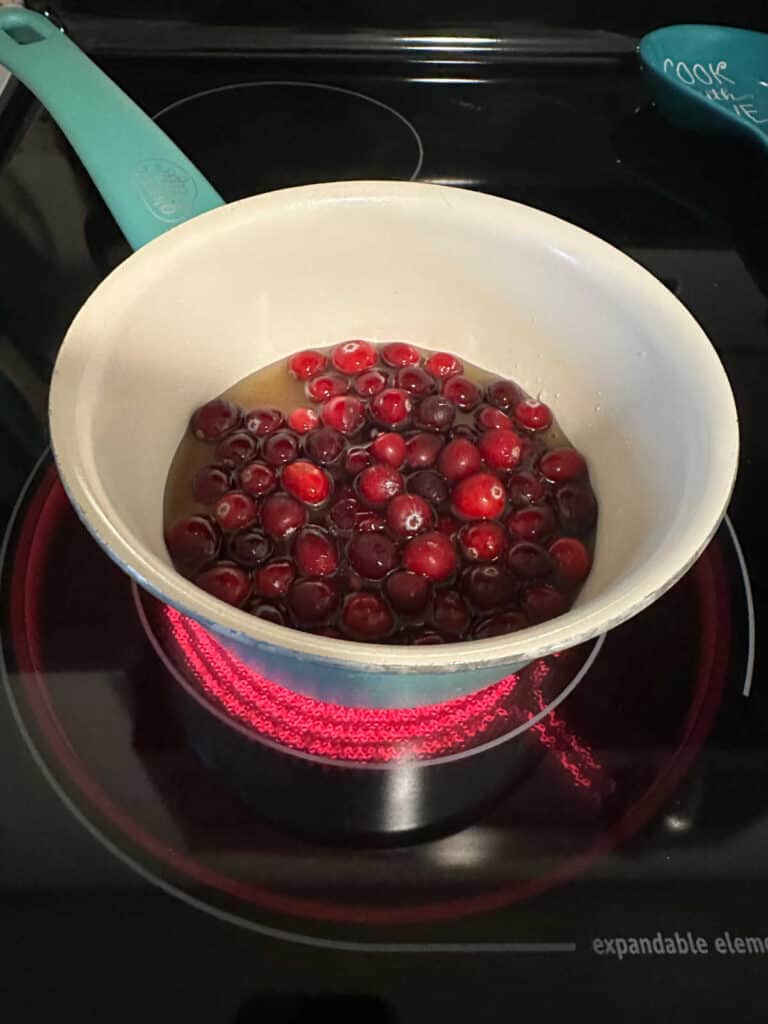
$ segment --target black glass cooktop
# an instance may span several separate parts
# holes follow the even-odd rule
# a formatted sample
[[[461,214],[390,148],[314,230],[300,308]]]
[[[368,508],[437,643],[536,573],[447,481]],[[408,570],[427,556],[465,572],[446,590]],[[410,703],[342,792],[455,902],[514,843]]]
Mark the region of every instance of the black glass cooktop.
[[[63,137],[20,88],[6,94],[0,122],[0,514],[7,529],[0,607],[5,669],[0,717],[0,884],[5,943],[0,995],[17,1019],[248,1021],[496,1021],[501,1011],[560,1021],[567,1013],[632,1022],[674,1019],[761,1021],[768,887],[768,685],[760,649],[765,605],[762,486],[767,472],[760,410],[768,404],[764,163],[737,145],[688,137],[648,109],[631,53],[570,62],[456,61],[357,60],[347,49],[345,58],[159,58],[113,53],[103,65],[193,157],[227,199],[301,182],[372,177],[425,180],[492,192],[560,214],[616,244],[654,272],[697,316],[722,357],[736,393],[744,439],[740,474],[729,516],[700,562],[669,594],[636,620],[556,666],[579,686],[531,731],[524,758],[514,740],[446,775],[406,765],[360,787],[360,771],[263,750],[246,756],[218,738],[203,705],[189,697],[190,631],[141,598],[76,523],[45,450],[47,386],[59,340],[82,300],[129,251]],[[403,837],[387,830],[397,814],[381,813],[375,839],[308,838],[303,826],[337,793],[352,805],[401,811],[404,791],[420,827]],[[254,800],[253,779],[288,787],[289,800]],[[429,818],[446,796],[455,813],[433,835]]]

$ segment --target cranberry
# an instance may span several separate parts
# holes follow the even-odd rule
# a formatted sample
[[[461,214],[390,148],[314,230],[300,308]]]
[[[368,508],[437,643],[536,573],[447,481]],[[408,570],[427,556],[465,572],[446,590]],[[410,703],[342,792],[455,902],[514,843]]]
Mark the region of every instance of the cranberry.
[[[261,596],[275,600],[284,596],[288,591],[295,577],[295,570],[292,562],[284,559],[269,562],[258,569],[255,575],[255,589]]]
[[[219,525],[226,530],[237,530],[253,524],[258,519],[258,506],[251,496],[240,491],[229,491],[220,497],[214,508],[214,516]]]
[[[346,455],[344,465],[345,473],[349,476],[353,477],[372,464],[372,458],[371,453],[368,448],[362,447],[355,447],[349,449]]]
[[[567,602],[563,595],[554,587],[547,584],[530,586],[524,595],[523,608],[531,622],[538,623],[554,618],[564,613],[567,609]]]
[[[363,592],[348,596],[342,612],[342,625],[349,634],[371,640],[384,638],[390,633],[394,625],[394,620],[391,612],[381,598],[375,594]]]
[[[421,432],[411,436],[408,440],[407,444],[406,465],[411,469],[425,469],[434,465],[445,442],[441,436],[425,432]]]
[[[300,448],[298,438],[294,433],[281,430],[269,436],[265,441],[263,447],[263,457],[265,462],[275,467],[282,466],[293,461],[298,457]]]
[[[294,548],[294,554],[298,568],[304,575],[313,576],[329,576],[334,574],[338,568],[339,560],[336,546],[332,540],[325,531],[315,527],[311,527],[301,531],[297,536]]]
[[[314,401],[325,401],[335,396],[346,394],[349,389],[348,379],[332,371],[321,375],[308,382],[305,388],[307,396]]]
[[[443,382],[442,393],[445,397],[463,411],[470,411],[478,405],[481,399],[481,392],[478,386],[471,380],[463,376],[452,376]]]
[[[435,381],[423,369],[417,366],[406,366],[398,370],[395,377],[395,382],[396,386],[405,390],[415,396],[423,396],[429,394],[435,390]]]
[[[217,557],[220,546],[220,533],[207,517],[201,516],[191,516],[176,521],[166,533],[166,544],[172,559],[177,568],[186,573],[194,573]]]
[[[284,467],[281,478],[283,488],[293,497],[307,505],[315,507],[324,503],[330,495],[331,487],[331,481],[326,472],[309,461],[303,460],[298,460]]]
[[[460,481],[454,489],[452,497],[452,502],[455,513],[462,519],[491,519],[498,518],[504,510],[506,498],[505,488],[497,476],[486,472],[479,472]]]
[[[489,562],[494,561],[499,557],[506,547],[506,536],[504,528],[498,523],[493,521],[482,521],[465,524],[459,532],[459,543],[465,559],[471,562]]]
[[[225,467],[231,469],[256,457],[258,446],[257,440],[248,431],[236,431],[223,438],[217,446],[215,453],[215,461]]]
[[[549,553],[555,563],[558,574],[563,581],[570,585],[576,585],[584,581],[590,572],[591,564],[591,558],[587,549],[581,541],[568,537],[563,537],[556,540],[549,548]]]
[[[370,404],[371,414],[377,422],[386,427],[400,427],[405,425],[409,418],[412,410],[412,401],[408,392],[400,388],[387,388],[375,395]]]
[[[282,611],[277,607],[266,602],[257,601],[252,604],[248,610],[254,616],[278,625],[286,625],[285,617]]]
[[[241,413],[237,406],[225,399],[215,399],[196,409],[190,420],[190,430],[198,440],[209,442],[218,440],[231,431],[239,424]]]
[[[473,635],[475,639],[483,639],[518,631],[527,627],[528,623],[524,614],[517,611],[510,611],[495,615],[480,622],[476,628]]]
[[[433,470],[422,470],[409,477],[407,486],[410,493],[419,495],[437,509],[446,504],[449,498],[449,488],[443,477]]]
[[[374,457],[378,462],[387,464],[395,468],[400,468],[406,457],[407,447],[405,439],[399,433],[387,432],[378,435],[371,444],[371,451]]]
[[[431,531],[415,537],[409,541],[403,552],[403,566],[408,570],[420,573],[438,582],[444,581],[453,575],[457,566],[456,550],[450,539],[438,531]]]
[[[516,588],[514,579],[510,573],[496,565],[480,564],[467,569],[462,575],[461,582],[461,588],[468,599],[478,610],[487,611],[507,606],[514,597]]]
[[[511,547],[507,556],[507,565],[509,569],[519,576],[530,578],[545,576],[552,570],[552,562],[546,550],[538,545],[528,541],[520,541]]]
[[[262,505],[261,520],[263,528],[271,537],[279,539],[288,537],[306,524],[307,514],[305,507],[289,494],[278,492],[267,497]]]
[[[299,407],[292,411],[288,419],[288,424],[290,428],[298,434],[303,435],[316,428],[319,424],[319,418],[318,414],[315,410],[304,407]]]
[[[527,540],[542,540],[554,532],[556,525],[554,513],[549,506],[532,506],[520,509],[512,514],[507,521],[507,526],[512,537]]]
[[[444,637],[437,633],[432,631],[428,631],[411,636],[411,642],[415,645],[429,645],[442,644],[446,642]]]
[[[515,406],[514,415],[519,424],[528,430],[537,431],[548,429],[552,423],[552,412],[548,405],[530,397],[520,402]]]
[[[438,462],[438,468],[446,479],[454,483],[477,472],[480,468],[482,460],[480,452],[477,446],[467,439],[459,437],[449,442],[441,453]]]
[[[488,430],[508,428],[512,428],[512,421],[508,415],[501,410],[489,405],[482,405],[475,411],[475,421],[478,427],[483,431]]]
[[[305,449],[310,458],[316,463],[323,465],[330,465],[338,459],[345,447],[344,436],[331,427],[322,427],[311,432],[306,436]]]
[[[305,350],[291,357],[288,364],[290,374],[300,380],[308,380],[316,376],[326,368],[327,364],[327,358],[323,353],[313,350]]]
[[[416,414],[416,421],[419,426],[437,432],[445,432],[452,426],[456,415],[456,408],[452,402],[442,395],[429,395],[421,400],[418,406]]]
[[[514,382],[506,380],[498,380],[489,384],[486,389],[486,398],[488,403],[506,412],[513,410],[521,398],[521,393],[520,389]]]
[[[556,501],[558,514],[561,526],[565,533],[580,536],[584,536],[589,533],[595,524],[597,516],[597,507],[594,495],[588,487],[574,484],[567,484],[558,488],[556,494]]]
[[[238,478],[241,489],[251,496],[261,497],[276,489],[276,475],[273,469],[262,462],[255,461],[243,466],[238,474]]]
[[[511,469],[519,464],[522,454],[522,448],[521,439],[515,431],[503,428],[486,431],[479,440],[479,449],[483,458],[488,465],[497,469]]]
[[[432,612],[432,620],[436,628],[446,634],[460,635],[464,633],[470,624],[470,613],[466,603],[460,594],[455,590],[446,590],[435,596]]]
[[[586,475],[587,469],[586,463],[582,455],[576,450],[572,448],[551,449],[543,455],[540,461],[540,468],[543,475],[552,481],[557,482],[571,481]]]
[[[329,519],[333,526],[341,533],[347,533],[352,531],[355,527],[356,517],[361,511],[361,505],[357,498],[351,497],[345,497],[334,502],[330,510]]]
[[[249,569],[255,569],[266,561],[272,553],[272,543],[261,531],[252,527],[249,527],[236,533],[230,537],[227,546],[227,553],[232,560]]]
[[[338,594],[334,586],[324,579],[303,579],[293,583],[288,596],[288,603],[293,614],[299,623],[309,625],[317,625],[325,621],[333,614],[338,604]]]
[[[464,369],[462,362],[453,355],[448,353],[437,352],[432,354],[426,359],[425,368],[432,376],[438,379],[444,379],[463,373]]]
[[[386,515],[387,524],[395,535],[399,537],[409,537],[434,527],[434,515],[431,507],[425,499],[416,494],[400,494],[392,499],[387,506]]]
[[[335,347],[332,358],[333,364],[337,370],[348,375],[358,374],[375,366],[378,360],[378,355],[373,345],[366,341],[358,340],[352,340],[341,343]]]
[[[346,435],[354,434],[361,427],[365,420],[365,406],[359,397],[351,395],[340,395],[331,398],[324,403],[321,412],[321,418],[324,424]]]
[[[360,374],[356,377],[353,383],[354,389],[360,397],[370,398],[382,391],[389,383],[389,378],[386,373],[378,369],[371,369]]]
[[[245,426],[251,433],[257,436],[264,436],[273,433],[284,425],[284,417],[280,410],[272,408],[258,408],[249,411],[245,415]]]
[[[213,504],[225,493],[230,489],[232,485],[230,472],[221,467],[215,465],[203,466],[194,476],[192,486],[192,492],[196,501],[205,505]]]
[[[390,367],[405,367],[418,364],[420,359],[418,352],[410,345],[406,343],[395,342],[384,345],[381,350],[381,357],[383,362]]]
[[[506,485],[510,503],[516,507],[522,507],[539,502],[545,496],[546,488],[540,478],[528,472],[519,472],[510,475],[507,479]]]
[[[387,519],[381,514],[371,510],[362,510],[355,515],[354,529],[360,533],[378,532],[384,532],[387,528]]]
[[[361,498],[369,504],[376,507],[383,506],[392,498],[403,491],[404,483],[402,475],[394,468],[385,464],[377,463],[363,470],[356,479],[357,490]]]
[[[449,515],[443,515],[438,518],[437,529],[453,540],[457,537],[460,527],[458,521]]]
[[[195,580],[196,584],[211,595],[231,605],[239,606],[244,603],[251,591],[251,577],[247,572],[232,563],[226,562],[218,562],[198,575]]]
[[[371,580],[381,580],[398,565],[398,552],[392,540],[385,535],[378,533],[360,533],[356,532],[348,543],[347,554],[351,566],[365,578]]]
[[[430,581],[424,576],[417,573],[406,571],[399,571],[391,574],[385,581],[385,591],[394,609],[402,614],[415,615],[424,609],[430,596],[431,588]]]

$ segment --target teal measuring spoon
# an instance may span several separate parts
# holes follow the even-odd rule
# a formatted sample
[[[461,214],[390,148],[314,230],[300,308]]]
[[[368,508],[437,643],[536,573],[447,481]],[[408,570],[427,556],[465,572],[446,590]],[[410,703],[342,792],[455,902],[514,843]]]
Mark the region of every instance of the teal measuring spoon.
[[[26,85],[49,112],[73,146],[132,248],[137,249],[179,223],[224,204],[224,200],[167,135],[44,15],[18,8],[4,7],[0,9],[0,62]]]
[[[640,40],[638,53],[648,86],[662,113],[670,120],[683,127],[710,134],[744,134],[768,150],[768,35],[759,32],[725,27],[692,24],[670,26],[653,31]]]

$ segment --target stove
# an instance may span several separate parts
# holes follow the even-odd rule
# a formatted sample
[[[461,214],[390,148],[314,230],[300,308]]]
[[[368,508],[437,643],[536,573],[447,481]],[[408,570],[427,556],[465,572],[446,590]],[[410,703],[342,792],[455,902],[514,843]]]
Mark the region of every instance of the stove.
[[[0,701],[0,887],[7,936],[0,996],[29,1022],[68,1012],[79,1019],[302,1022],[333,1016],[337,1022],[496,1021],[501,1001],[552,1022],[573,1011],[633,1023],[653,1018],[712,1021],[726,1006],[737,1021],[761,1021],[759,981],[768,951],[768,754],[768,683],[761,653],[766,597],[760,482],[768,472],[758,411],[768,403],[764,165],[739,143],[699,139],[667,125],[647,103],[628,34],[580,31],[367,31],[337,25],[305,32],[268,24],[242,32],[190,18],[174,36],[157,36],[148,14],[99,19],[77,6],[58,15],[70,32],[188,153],[227,200],[298,183],[376,178],[430,181],[499,194],[565,217],[621,247],[663,281],[698,318],[724,361],[738,404],[744,447],[730,514],[700,561],[669,593],[641,615],[592,644],[542,661],[470,697],[407,713],[322,706],[255,676],[188,620],[137,590],[89,538],[69,506],[46,446],[46,394],[55,353],[69,321],[96,284],[128,254],[128,247],[65,139],[13,80],[0,94],[0,232],[7,258],[0,267],[0,517],[5,533],[0,601],[4,696]],[[326,829],[340,801],[348,812],[348,830]]]

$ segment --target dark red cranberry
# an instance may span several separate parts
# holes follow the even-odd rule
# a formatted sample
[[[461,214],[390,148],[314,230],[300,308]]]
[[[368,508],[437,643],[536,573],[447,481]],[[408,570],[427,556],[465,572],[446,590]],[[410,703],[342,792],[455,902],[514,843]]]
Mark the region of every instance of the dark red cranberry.
[[[271,492],[276,488],[277,478],[274,470],[262,462],[256,461],[247,464],[240,469],[238,476],[239,483],[242,490],[255,497],[261,497]]]
[[[460,548],[465,559],[470,562],[493,562],[502,554],[506,547],[506,532],[499,522],[489,521],[479,521],[464,525],[459,532],[459,540]]]
[[[370,640],[382,639],[390,633],[394,625],[394,620],[391,612],[382,599],[377,594],[362,592],[350,596],[346,599],[341,617],[343,627],[347,633],[353,636]]]
[[[216,503],[213,512],[215,518],[221,528],[227,530],[237,530],[253,524],[258,519],[258,506],[251,496],[240,491],[228,491]]]
[[[483,459],[489,466],[496,469],[507,470],[514,468],[520,461],[522,454],[522,444],[521,439],[515,431],[503,428],[486,431],[481,437],[478,446]]]
[[[417,614],[425,608],[431,592],[431,583],[427,577],[414,572],[404,571],[399,571],[391,574],[384,583],[386,593],[394,609],[402,614],[411,615]]]
[[[432,611],[432,620],[435,627],[443,633],[458,636],[464,633],[470,624],[470,613],[466,603],[461,595],[455,590],[447,590],[439,593],[435,596]]]
[[[402,435],[392,432],[385,432],[377,436],[371,444],[371,452],[376,461],[389,465],[395,468],[400,468],[405,460],[407,451],[406,442]]]
[[[362,508],[361,504],[357,498],[351,497],[345,497],[334,502],[330,509],[329,518],[333,526],[341,533],[349,533],[354,529],[355,525],[356,517],[360,512]]]
[[[443,476],[453,484],[477,472],[480,468],[482,460],[479,448],[468,439],[459,437],[449,442],[442,451],[438,460],[438,467]]]
[[[546,487],[540,478],[529,472],[517,472],[510,475],[505,482],[509,499],[513,506],[521,508],[542,501],[546,492]]]
[[[338,594],[336,588],[325,579],[300,579],[292,585],[288,597],[289,606],[296,620],[302,625],[317,625],[327,620],[335,611],[338,605]]]
[[[404,538],[413,536],[426,530],[434,528],[434,515],[431,505],[421,496],[413,494],[400,494],[392,499],[387,506],[386,515],[386,521],[392,531],[396,536]]]
[[[585,536],[591,531],[595,524],[597,516],[597,504],[593,493],[587,486],[575,484],[565,484],[557,489],[556,500],[558,515],[563,532],[577,536]]]
[[[288,421],[289,427],[298,434],[303,435],[319,426],[319,415],[315,410],[304,407],[300,407],[293,410],[289,416]]]
[[[246,431],[235,431],[222,439],[217,446],[214,458],[217,463],[227,468],[232,469],[256,457],[258,450],[258,442],[254,436]]]
[[[196,409],[190,420],[190,429],[193,435],[199,440],[208,442],[217,441],[237,427],[240,421],[241,411],[232,403],[223,399],[215,399]]]
[[[322,372],[327,367],[327,358],[323,353],[313,350],[305,350],[291,357],[288,364],[291,375],[300,380],[308,380]]]
[[[473,632],[474,639],[485,639],[518,631],[527,627],[528,622],[524,614],[518,611],[510,611],[495,615],[480,622]]]
[[[377,422],[385,427],[395,427],[400,428],[406,425],[412,412],[412,400],[408,392],[400,388],[387,388],[375,395],[370,404],[371,415]]]
[[[471,604],[481,611],[488,611],[507,606],[515,596],[516,586],[515,581],[511,574],[504,568],[494,564],[480,564],[465,570],[461,578],[461,589]]]
[[[265,436],[273,433],[283,426],[285,421],[281,411],[273,408],[257,408],[246,413],[244,419],[246,428],[253,434],[257,436]]]
[[[214,465],[203,466],[194,476],[192,486],[192,492],[196,501],[205,505],[210,505],[214,503],[231,488],[232,484],[231,474],[224,468]]]
[[[261,601],[254,601],[248,609],[252,615],[278,625],[286,625],[286,621],[284,613],[277,606]]]
[[[377,369],[371,369],[360,374],[356,377],[353,383],[354,389],[360,397],[370,398],[382,391],[389,385],[389,377],[384,371]]]
[[[261,520],[264,531],[272,537],[278,539],[289,537],[306,524],[307,514],[305,506],[287,493],[279,492],[266,497],[261,512]]]
[[[514,382],[506,380],[497,380],[489,384],[486,389],[486,399],[488,403],[506,412],[512,411],[521,398],[521,393],[520,389]]]
[[[438,531],[431,531],[415,537],[409,541],[403,552],[403,565],[405,569],[422,574],[440,583],[449,578],[455,573],[458,561],[455,546],[448,537]]]
[[[553,568],[551,559],[545,549],[534,543],[527,541],[520,541],[511,547],[507,556],[507,567],[517,575],[527,579],[540,577],[549,574]]]
[[[575,538],[567,537],[561,537],[549,546],[549,553],[554,561],[559,577],[569,585],[574,586],[584,581],[591,570],[591,556],[583,543]]]
[[[547,430],[552,424],[552,412],[548,405],[536,399],[530,398],[520,402],[515,406],[514,413],[517,422],[526,429],[533,431]]]
[[[475,411],[475,422],[482,431],[497,429],[508,429],[512,427],[512,421],[506,413],[496,407],[489,405],[482,405]]]
[[[460,481],[453,490],[452,501],[454,511],[461,519],[491,519],[498,518],[504,510],[506,499],[505,488],[497,476],[486,472],[479,472]]]
[[[556,527],[555,515],[549,506],[531,506],[514,512],[507,521],[507,527],[512,537],[523,540],[540,541],[551,535]]]
[[[411,469],[425,469],[434,465],[445,443],[443,437],[434,433],[421,432],[411,436],[407,442],[406,466]]]
[[[373,532],[369,533],[362,533],[356,532],[349,541],[347,548],[347,556],[352,567],[365,578],[371,580],[380,580],[398,566],[398,552],[392,540],[385,535]]]
[[[421,400],[418,404],[415,419],[418,426],[435,432],[444,432],[450,429],[455,419],[456,413],[456,408],[452,402],[442,395],[429,395]]]
[[[174,564],[179,570],[189,574],[197,571],[215,559],[219,552],[221,540],[219,532],[210,520],[203,516],[190,516],[176,521],[166,532],[166,544]]]
[[[357,491],[361,498],[370,505],[376,507],[382,507],[404,489],[404,480],[399,471],[388,465],[377,463],[362,471],[356,479]]]
[[[586,475],[587,469],[586,463],[583,457],[575,448],[561,448],[548,451],[540,459],[540,469],[544,476],[554,482],[563,482],[575,480]]]
[[[260,530],[250,527],[236,533],[229,538],[227,545],[227,553],[232,560],[249,569],[254,569],[266,562],[272,552],[272,543]]]
[[[385,532],[387,528],[387,520],[381,513],[370,510],[362,510],[356,514],[355,518],[354,527],[355,531],[363,533],[378,532]]]
[[[343,435],[331,427],[322,427],[310,432],[305,438],[305,449],[310,458],[316,463],[327,465],[334,463],[345,449],[345,443]]]
[[[410,476],[407,483],[409,492],[421,496],[437,510],[446,504],[449,498],[449,488],[443,477],[434,470],[422,470]]]
[[[433,378],[420,367],[416,366],[406,366],[398,370],[395,376],[395,383],[397,387],[401,388],[418,397],[430,394],[435,390],[435,383]]]
[[[430,631],[410,635],[410,640],[413,645],[433,645],[442,644],[446,642],[445,638],[436,632]]]
[[[307,396],[312,400],[317,402],[326,401],[332,397],[346,394],[349,390],[349,383],[347,378],[333,372],[327,372],[316,377],[307,383],[305,389]]]
[[[419,353],[410,344],[399,342],[385,344],[381,349],[381,357],[383,362],[387,365],[394,368],[404,367],[418,364],[420,360]]]
[[[450,515],[443,515],[438,518],[437,529],[453,540],[457,538],[460,527],[459,522]]]
[[[440,352],[434,352],[426,359],[425,368],[429,374],[438,379],[444,379],[458,375],[463,374],[464,368],[463,364],[458,358],[451,354]]]
[[[310,527],[299,532],[294,545],[294,555],[299,571],[305,575],[314,576],[331,576],[337,571],[339,563],[338,551],[334,542],[324,530],[316,527]]]
[[[546,584],[541,584],[527,588],[523,600],[523,609],[532,623],[539,623],[556,617],[562,614],[567,610],[568,604],[564,596],[553,586]]]
[[[240,606],[244,603],[251,591],[251,576],[241,568],[229,562],[218,562],[198,575],[195,580],[196,584],[211,595],[231,605]]]
[[[323,404],[321,411],[321,419],[325,425],[334,429],[345,435],[355,434],[365,422],[365,405],[359,397],[352,395],[339,395],[331,398]]]
[[[295,577],[295,569],[293,563],[285,559],[278,559],[264,565],[256,571],[254,582],[256,592],[265,598],[276,600],[286,595]]]
[[[370,450],[364,447],[356,447],[348,449],[344,463],[344,468],[345,472],[348,476],[353,477],[372,464],[373,459]]]
[[[317,466],[307,460],[298,460],[284,467],[281,477],[282,486],[289,494],[304,504],[314,507],[321,505],[328,499],[331,489],[331,482],[327,473]]]
[[[335,368],[346,375],[358,374],[375,366],[378,360],[378,355],[374,346],[367,341],[359,340],[350,340],[337,345],[334,349],[332,359]]]
[[[471,411],[478,405],[481,399],[481,392],[479,387],[471,380],[463,376],[452,376],[444,381],[442,387],[442,394],[450,401],[463,411]]]
[[[263,444],[263,458],[265,462],[274,467],[283,466],[295,460],[299,456],[300,446],[297,436],[292,432],[281,430],[269,436]]]

